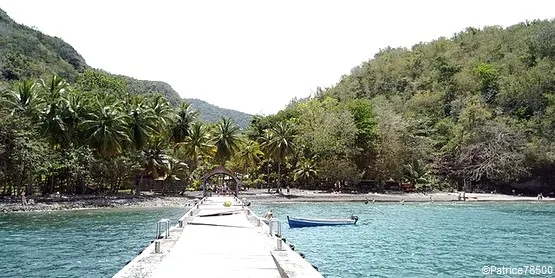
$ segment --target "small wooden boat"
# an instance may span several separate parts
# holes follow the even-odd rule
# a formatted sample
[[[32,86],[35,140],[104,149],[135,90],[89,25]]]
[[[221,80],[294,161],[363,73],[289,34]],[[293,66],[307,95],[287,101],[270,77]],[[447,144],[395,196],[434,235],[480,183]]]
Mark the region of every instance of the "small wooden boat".
[[[348,225],[352,225],[356,224],[358,220],[357,216],[354,215],[347,219],[319,219],[299,218],[287,216],[288,222],[290,228],[303,227],[325,226]]]

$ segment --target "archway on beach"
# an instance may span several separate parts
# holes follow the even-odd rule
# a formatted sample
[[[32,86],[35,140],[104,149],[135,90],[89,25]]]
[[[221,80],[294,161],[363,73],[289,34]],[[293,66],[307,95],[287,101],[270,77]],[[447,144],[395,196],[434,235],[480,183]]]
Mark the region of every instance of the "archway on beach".
[[[231,177],[232,179],[235,183],[235,196],[238,196],[239,190],[240,187],[242,183],[240,181],[234,173],[228,169],[222,166],[218,166],[207,173],[201,178],[202,182],[203,197],[204,196],[206,196],[207,183],[210,178],[216,175],[222,175]]]

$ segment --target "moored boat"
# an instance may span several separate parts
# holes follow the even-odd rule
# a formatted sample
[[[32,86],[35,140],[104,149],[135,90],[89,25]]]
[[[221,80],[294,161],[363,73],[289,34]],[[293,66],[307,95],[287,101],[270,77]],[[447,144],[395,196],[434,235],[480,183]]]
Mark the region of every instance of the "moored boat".
[[[303,227],[325,226],[348,225],[352,225],[356,224],[358,220],[357,216],[354,215],[347,219],[319,219],[303,218],[293,217],[287,216],[288,222],[290,228]]]

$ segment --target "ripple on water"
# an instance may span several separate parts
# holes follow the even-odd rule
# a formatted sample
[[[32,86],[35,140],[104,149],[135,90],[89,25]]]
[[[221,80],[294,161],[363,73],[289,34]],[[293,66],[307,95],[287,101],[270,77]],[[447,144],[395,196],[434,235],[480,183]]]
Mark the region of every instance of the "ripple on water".
[[[259,215],[272,208],[277,218],[286,219],[285,215],[311,217],[345,217],[355,213],[360,217],[359,223],[355,226],[301,228],[290,229],[284,224],[284,236],[313,264],[317,266],[325,277],[481,277],[481,267],[485,265],[498,265],[553,264],[555,260],[555,249],[550,242],[555,230],[551,223],[555,212],[555,205],[532,203],[445,204],[441,203],[376,204],[348,203],[300,203],[252,206]],[[181,208],[115,209],[82,211],[17,213],[0,215],[0,235],[2,274],[8,277],[110,277],[150,243],[157,219],[170,218],[174,223],[185,211]]]
[[[288,241],[295,245],[297,251],[305,253],[307,260],[316,265],[325,277],[482,277],[481,267],[485,265],[499,265],[552,264],[555,260],[555,249],[550,242],[555,230],[551,223],[555,212],[555,205],[539,203],[409,203],[404,205],[394,204],[330,203],[299,203],[297,204],[273,204],[253,207],[258,214],[262,214],[269,209],[273,209],[276,217],[285,220],[287,215],[303,217],[344,217],[354,214],[360,216],[359,224],[355,226],[302,228],[290,229],[285,223],[283,232]]]
[[[156,222],[162,218],[170,218],[174,224],[185,211],[183,208],[139,208],[137,209],[105,209],[74,211],[18,213],[0,215],[0,223],[7,223],[0,226],[0,243],[2,250],[0,257],[2,264],[2,272],[0,276],[11,277],[111,277],[140,251],[150,244],[154,233]]]

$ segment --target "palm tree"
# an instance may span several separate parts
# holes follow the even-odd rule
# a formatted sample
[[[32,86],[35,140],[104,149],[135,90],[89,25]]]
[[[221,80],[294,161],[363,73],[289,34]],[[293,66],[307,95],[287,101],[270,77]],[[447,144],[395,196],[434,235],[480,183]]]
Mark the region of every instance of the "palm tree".
[[[299,162],[297,167],[294,172],[294,181],[298,180],[305,183],[306,184],[308,183],[316,177],[317,173],[315,164],[313,160],[309,159],[306,159]]]
[[[167,181],[172,181],[181,180],[187,177],[188,165],[185,163],[177,159],[172,157],[166,156],[165,162],[163,166],[163,170],[165,175],[166,176],[164,180]]]
[[[128,121],[129,125],[129,137],[133,146],[135,150],[139,151],[143,149],[147,142],[150,137],[157,134],[157,125],[158,119],[155,115],[153,110],[148,107],[144,104],[144,100],[138,96],[134,96],[131,100],[131,105],[130,105]]]
[[[217,129],[214,138],[214,144],[217,149],[215,156],[216,161],[217,161],[223,166],[230,158],[239,148],[239,144],[240,140],[239,135],[239,128],[233,124],[232,119],[223,117],[218,123],[216,127]]]
[[[70,141],[70,136],[66,126],[62,118],[62,114],[64,110],[68,105],[65,95],[69,88],[69,84],[61,78],[55,75],[46,81],[42,79],[40,84],[43,89],[43,96],[46,106],[41,112],[39,125],[42,135],[48,138],[54,148],[64,145],[67,145]]]
[[[281,186],[281,165],[285,160],[288,155],[293,153],[295,149],[295,145],[294,141],[296,137],[293,129],[288,125],[283,122],[278,123],[268,131],[270,133],[266,136],[266,140],[263,144],[263,148],[278,164],[278,192],[280,192]]]
[[[15,112],[20,112],[34,120],[38,120],[39,107],[41,100],[39,95],[36,89],[36,82],[29,80],[23,80],[25,81],[20,81],[15,84],[15,90],[10,90],[3,92],[0,98],[0,105],[9,109],[12,109],[12,114]]]
[[[184,156],[191,161],[190,170],[194,171],[197,167],[199,159],[206,157],[212,157],[215,152],[215,146],[211,143],[210,139],[210,135],[208,130],[204,124],[197,122],[193,122],[190,129],[188,132],[188,135],[183,142],[176,144],[176,148],[183,150]]]
[[[156,95],[148,99],[147,104],[152,111],[156,119],[156,125],[157,133],[165,133],[173,120],[172,116],[174,116],[172,108],[168,102],[162,95]]]
[[[176,143],[182,142],[189,134],[189,130],[190,126],[198,115],[197,111],[193,110],[190,104],[186,102],[181,102],[179,107],[177,111],[175,119],[171,127],[171,137],[173,142]]]
[[[67,130],[68,135],[70,139],[70,143],[74,143],[77,138],[78,134],[78,127],[79,123],[83,121],[86,116],[89,112],[87,105],[89,100],[85,94],[81,93],[75,93],[71,92],[67,97],[67,101],[66,105],[62,108],[61,114],[61,118]]]
[[[122,152],[122,144],[130,141],[130,140],[127,130],[128,115],[123,113],[113,105],[100,107],[87,114],[86,119],[78,125],[81,131],[82,130],[85,136],[85,140],[91,148],[96,149],[102,156],[109,157]]]
[[[249,168],[254,165],[260,162],[262,156],[264,155],[260,149],[260,145],[255,141],[249,140],[247,139],[243,144],[238,153],[238,157],[243,163],[243,169],[246,174],[249,174]]]

